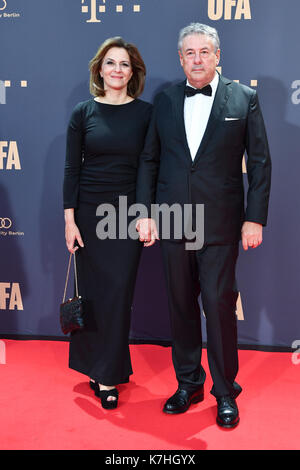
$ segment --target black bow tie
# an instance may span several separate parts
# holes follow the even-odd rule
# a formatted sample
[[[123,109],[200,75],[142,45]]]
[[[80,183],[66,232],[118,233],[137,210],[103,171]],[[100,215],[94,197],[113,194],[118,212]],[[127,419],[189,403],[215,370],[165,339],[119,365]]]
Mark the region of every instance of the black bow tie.
[[[212,90],[211,85],[206,85],[206,86],[200,89],[196,89],[189,86],[186,86],[185,91],[185,95],[188,97],[194,96],[194,95],[199,93],[203,94],[207,96],[211,96],[212,94]]]

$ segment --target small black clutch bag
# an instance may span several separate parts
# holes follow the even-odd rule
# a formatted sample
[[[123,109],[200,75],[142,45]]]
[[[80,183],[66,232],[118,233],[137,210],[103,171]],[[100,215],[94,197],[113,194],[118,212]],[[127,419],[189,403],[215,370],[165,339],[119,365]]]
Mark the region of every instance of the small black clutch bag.
[[[75,252],[74,255],[74,268],[75,276],[76,296],[69,299],[66,303],[65,300],[66,292],[68,283],[69,275],[72,253],[70,255],[67,274],[63,299],[60,308],[60,323],[63,334],[67,334],[83,328],[84,324],[83,299],[78,294],[78,286],[76,265]]]

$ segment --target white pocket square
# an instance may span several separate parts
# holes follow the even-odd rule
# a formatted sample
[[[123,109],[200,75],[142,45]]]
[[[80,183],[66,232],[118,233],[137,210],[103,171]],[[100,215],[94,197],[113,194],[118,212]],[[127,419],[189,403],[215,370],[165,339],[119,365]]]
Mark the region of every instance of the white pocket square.
[[[239,120],[239,118],[231,117],[225,117],[225,121],[230,121]]]

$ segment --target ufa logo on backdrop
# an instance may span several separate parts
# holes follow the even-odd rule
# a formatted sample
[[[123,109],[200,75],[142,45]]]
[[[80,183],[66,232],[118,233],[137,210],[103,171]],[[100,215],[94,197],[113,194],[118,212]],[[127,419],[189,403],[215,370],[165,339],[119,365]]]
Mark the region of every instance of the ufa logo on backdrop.
[[[20,284],[16,282],[0,282],[0,310],[23,310],[23,305]]]
[[[109,0],[81,0],[81,12],[85,14],[89,14],[89,19],[86,20],[86,22],[91,23],[100,23],[101,21],[100,16],[104,13],[108,11],[109,5]],[[116,5],[114,11],[117,13],[122,13],[125,11],[130,11],[135,13],[139,13],[141,9],[140,4],[136,4],[132,1],[126,1],[126,6],[123,5],[123,0],[120,0],[120,4]]]
[[[240,20],[244,19],[247,20],[251,19],[250,0],[208,0],[208,17],[212,20],[218,20],[222,19],[227,20]]]
[[[0,171],[3,170],[21,170],[21,166],[18,148],[17,143],[16,141],[0,141]]]

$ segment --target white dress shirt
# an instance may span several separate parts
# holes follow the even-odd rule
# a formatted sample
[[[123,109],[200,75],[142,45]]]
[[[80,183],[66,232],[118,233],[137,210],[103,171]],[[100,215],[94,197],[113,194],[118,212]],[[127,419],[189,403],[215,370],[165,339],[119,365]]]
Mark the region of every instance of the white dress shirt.
[[[185,97],[184,108],[184,117],[187,140],[192,159],[194,159],[201,143],[208,121],[213,103],[219,80],[219,76],[217,72],[210,84],[212,88],[212,95],[208,96],[201,94],[197,94],[191,97]],[[187,79],[187,85],[193,88],[190,84]]]

